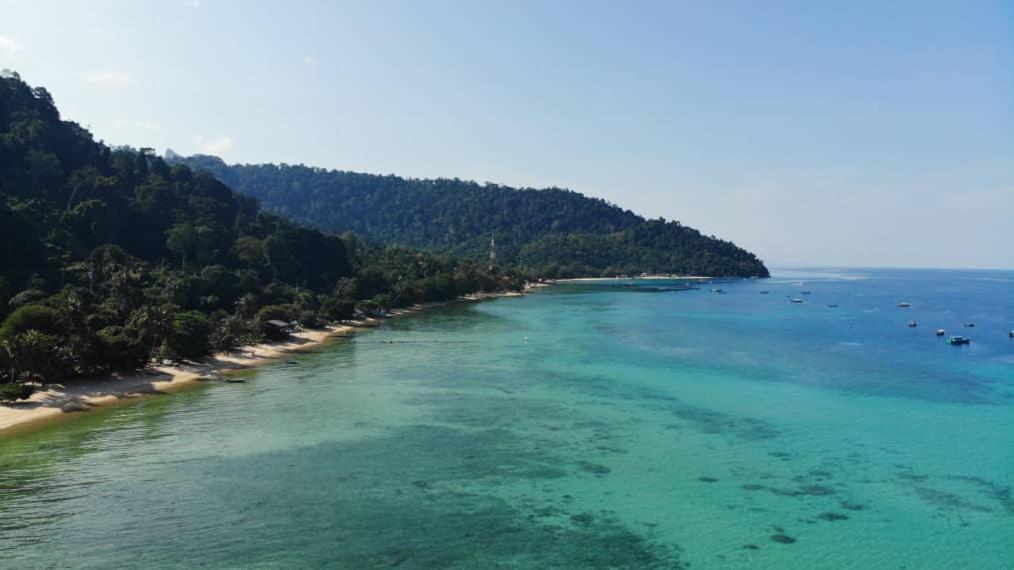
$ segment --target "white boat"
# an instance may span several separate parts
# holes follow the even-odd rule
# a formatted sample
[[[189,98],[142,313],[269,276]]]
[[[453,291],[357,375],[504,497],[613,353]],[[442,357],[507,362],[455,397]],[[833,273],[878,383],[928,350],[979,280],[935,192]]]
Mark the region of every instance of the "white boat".
[[[792,303],[802,303],[804,302],[803,299],[799,298],[794,298],[789,301]]]
[[[897,304],[897,307],[902,308],[908,308],[911,306],[910,303],[906,302],[901,302]]]
[[[936,332],[936,336],[940,337],[945,336],[946,332],[944,329],[938,329]]]
[[[917,321],[913,320],[910,320],[907,325],[909,327],[916,327],[917,325]]]

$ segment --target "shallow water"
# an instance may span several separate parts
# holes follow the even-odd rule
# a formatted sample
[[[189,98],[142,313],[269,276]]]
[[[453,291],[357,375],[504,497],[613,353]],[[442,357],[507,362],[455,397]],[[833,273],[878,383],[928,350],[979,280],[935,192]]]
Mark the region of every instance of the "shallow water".
[[[772,279],[711,284],[692,291],[667,290],[665,283],[559,285],[531,296],[458,306],[398,320],[255,372],[245,384],[215,384],[93,413],[35,433],[0,441],[0,567],[279,567],[308,566],[428,568],[680,568],[1007,568],[1014,562],[1014,345],[1005,333],[1014,326],[1014,272],[850,271],[780,271]],[[974,338],[970,346],[951,348],[933,334],[936,327]]]

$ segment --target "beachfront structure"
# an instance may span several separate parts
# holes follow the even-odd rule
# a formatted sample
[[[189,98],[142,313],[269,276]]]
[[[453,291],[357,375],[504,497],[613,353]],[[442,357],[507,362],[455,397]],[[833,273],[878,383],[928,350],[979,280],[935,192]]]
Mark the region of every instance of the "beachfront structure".
[[[269,327],[279,334],[284,335],[290,334],[294,332],[294,327],[292,323],[287,323],[283,321],[279,320],[269,320],[265,322],[265,326]]]

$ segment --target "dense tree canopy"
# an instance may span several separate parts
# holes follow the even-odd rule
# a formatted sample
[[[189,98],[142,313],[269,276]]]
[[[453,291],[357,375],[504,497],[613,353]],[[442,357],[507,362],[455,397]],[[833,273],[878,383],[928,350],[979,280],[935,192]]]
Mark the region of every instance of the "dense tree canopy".
[[[480,260],[488,254],[490,237],[495,234],[498,261],[539,274],[558,276],[672,273],[724,276],[767,276],[767,269],[752,253],[676,222],[651,221],[606,202],[563,189],[522,189],[450,179],[422,180],[320,169],[298,165],[227,165],[217,157],[200,155],[184,158],[168,150],[166,160],[210,173],[238,192],[257,198],[268,210],[329,232],[351,231],[378,243],[407,245]]]
[[[261,306],[281,307],[281,314],[306,326],[350,317],[358,304],[377,309],[518,285],[518,279],[508,274],[492,274],[475,264],[401,248],[372,246],[349,234],[340,237],[307,229],[261,211],[256,199],[235,193],[209,174],[196,172],[184,165],[171,165],[148,149],[109,148],[73,122],[63,121],[47,91],[27,85],[15,73],[5,72],[0,81],[0,384],[32,378],[44,382],[138,366],[150,358],[193,358],[263,338]],[[19,388],[3,388],[0,401],[26,392]]]

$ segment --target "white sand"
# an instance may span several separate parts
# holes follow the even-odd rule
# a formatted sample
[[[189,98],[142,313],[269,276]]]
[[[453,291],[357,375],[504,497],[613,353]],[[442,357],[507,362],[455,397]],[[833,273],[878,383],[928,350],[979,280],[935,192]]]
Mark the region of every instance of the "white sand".
[[[322,330],[308,330],[295,333],[286,341],[248,346],[233,353],[214,355],[200,362],[188,363],[178,367],[170,366],[151,367],[135,374],[116,374],[102,377],[73,379],[64,384],[52,384],[37,392],[28,400],[0,407],[0,435],[7,433],[12,428],[59,418],[71,412],[79,412],[141,395],[163,393],[177,390],[203,377],[213,377],[224,371],[246,368],[279,358],[291,352],[319,345],[331,336],[355,330],[350,326],[335,326]]]
[[[253,367],[282,357],[290,353],[318,346],[333,336],[353,332],[357,327],[378,325],[379,321],[374,319],[356,322],[356,326],[334,325],[322,330],[306,330],[295,333],[286,341],[246,346],[233,353],[213,355],[199,362],[191,362],[178,367],[172,366],[151,367],[135,374],[116,374],[102,377],[73,379],[64,384],[52,384],[37,392],[28,400],[0,406],[0,437],[68,416],[73,412],[80,412],[145,395],[166,393],[181,389],[204,377],[216,377],[222,372]],[[390,315],[395,317],[461,301],[477,301],[507,296],[518,296],[523,294],[513,293],[480,293],[445,302],[431,303],[392,310]]]

